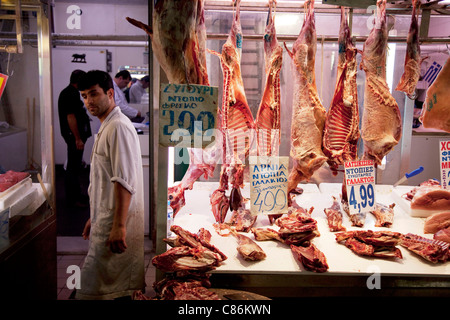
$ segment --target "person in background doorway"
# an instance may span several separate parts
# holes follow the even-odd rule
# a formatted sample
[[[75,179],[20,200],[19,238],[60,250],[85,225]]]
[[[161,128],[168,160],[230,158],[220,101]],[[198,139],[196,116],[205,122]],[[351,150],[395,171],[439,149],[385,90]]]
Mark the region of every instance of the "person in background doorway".
[[[149,86],[149,79],[150,79],[148,75],[147,75],[140,79],[139,79],[131,86],[129,91],[130,103],[141,103],[141,101],[142,97],[145,92],[145,91]]]
[[[79,79],[86,73],[81,70],[75,70],[71,73],[70,80],[70,84],[64,89],[61,92],[58,99],[58,109],[61,134],[67,145],[67,164],[65,178],[65,195],[68,206],[83,207],[87,207],[89,202],[86,194],[82,190],[79,179],[80,170],[82,165],[83,154],[86,141],[91,135],[90,119],[86,112],[83,102],[80,98],[80,94],[77,88]]]
[[[129,94],[131,86],[139,79],[136,78],[132,78],[132,79],[127,86],[125,90],[123,90],[125,97],[128,103],[130,103],[130,98]]]
[[[91,206],[90,211],[90,218],[87,222],[82,234],[85,239],[89,239],[89,249],[81,270],[80,288],[76,292],[76,299],[111,299],[129,297],[136,290],[144,290],[145,286],[144,259],[144,199],[143,176],[140,145],[136,131],[131,122],[116,105],[114,98],[113,81],[107,72],[95,70],[89,72],[80,80],[79,89],[89,112],[100,120],[101,124],[93,146],[91,165],[89,192]]]
[[[115,104],[120,107],[123,114],[124,114],[133,121],[138,122],[142,121],[140,111],[128,105],[125,95],[122,89],[126,88],[131,80],[131,76],[128,70],[122,70],[116,74],[113,82],[114,88],[114,94]]]

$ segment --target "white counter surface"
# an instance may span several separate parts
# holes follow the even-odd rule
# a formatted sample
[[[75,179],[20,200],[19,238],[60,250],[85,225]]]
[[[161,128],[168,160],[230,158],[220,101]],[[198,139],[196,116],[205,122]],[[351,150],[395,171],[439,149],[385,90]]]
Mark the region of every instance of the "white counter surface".
[[[312,184],[302,185],[304,192],[296,198],[298,204],[306,209],[314,207],[312,217],[317,220],[320,235],[311,241],[325,254],[329,266],[328,275],[368,275],[376,272],[385,275],[390,275],[450,277],[450,262],[433,264],[398,244],[404,259],[384,259],[358,256],[349,249],[335,241],[335,233],[329,231],[325,214],[323,210],[332,205],[332,195],[340,199],[341,183],[326,183],[319,186]],[[295,259],[289,247],[277,241],[258,241],[257,243],[267,254],[266,260],[255,262],[249,262],[240,257],[236,249],[238,241],[232,236],[222,237],[216,233],[213,227],[214,219],[209,201],[210,195],[218,186],[218,182],[195,182],[193,190],[186,190],[185,194],[186,204],[175,217],[174,224],[179,225],[189,231],[195,233],[202,227],[210,231],[212,236],[211,243],[220,249],[228,258],[214,273],[267,274],[304,274],[311,275],[315,274],[304,269],[300,262]],[[431,239],[432,235],[423,233],[424,218],[413,217],[407,214],[398,203],[394,208],[394,224],[389,228],[375,227],[375,217],[369,213],[363,228],[352,227],[348,218],[344,212],[343,226],[350,230],[386,230],[420,235]],[[376,185],[376,201],[388,205],[394,203],[393,187],[388,185]],[[276,225],[270,226],[266,215],[260,215],[253,227],[268,227],[279,229]],[[249,184],[247,183],[242,193],[244,197],[249,197]],[[244,233],[254,240],[253,233]],[[413,187],[400,186],[407,191]],[[227,219],[231,218],[231,212],[228,212]]]

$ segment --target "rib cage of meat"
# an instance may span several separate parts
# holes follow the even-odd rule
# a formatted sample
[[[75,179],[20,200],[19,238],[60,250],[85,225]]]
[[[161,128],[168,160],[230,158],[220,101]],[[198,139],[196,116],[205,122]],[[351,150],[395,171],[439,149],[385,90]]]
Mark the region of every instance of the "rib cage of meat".
[[[407,48],[406,52],[404,68],[404,72],[395,90],[405,92],[408,96],[412,96],[415,90],[418,81],[420,77],[420,66],[421,60],[420,53],[419,36],[418,13],[416,13],[417,0],[413,0],[412,3],[413,7],[410,27],[407,39]]]
[[[323,165],[327,158],[322,151],[323,130],[325,121],[326,113],[318,95],[316,86],[314,69],[317,40],[315,28],[314,7],[314,1],[306,1],[305,6],[307,9],[306,16],[300,33],[292,48],[292,52],[286,48],[292,60],[292,68],[294,83],[293,103],[292,108],[291,139],[291,155],[294,165],[289,175],[288,192],[292,192],[296,188],[298,183],[311,177],[314,172]]]
[[[257,149],[258,155],[263,156],[277,156],[279,152],[280,138],[281,95],[280,92],[280,73],[282,65],[282,60],[283,48],[278,42],[276,35],[274,15],[272,13],[272,7],[275,1],[270,0],[268,18],[264,38],[264,51],[266,78],[266,82],[263,94],[256,117]]]
[[[386,57],[388,33],[386,19],[386,0],[377,0],[377,15],[375,20],[375,24],[364,44],[362,59],[360,66],[365,71],[366,77],[365,85],[364,108],[361,130],[362,136],[364,143],[364,152],[363,159],[370,159],[375,161],[376,165],[381,164],[383,157],[393,149],[398,143],[401,137],[402,127],[401,116],[397,103],[391,94],[386,81]]]
[[[224,143],[223,144],[223,164],[221,170],[220,184],[219,188],[215,190],[211,198],[213,213],[217,222],[223,223],[225,219],[226,210],[224,210],[229,202],[231,210],[236,210],[243,205],[243,200],[239,189],[243,187],[243,176],[245,161],[248,157],[253,138],[253,132],[255,128],[254,120],[245,95],[240,65],[241,58],[242,38],[242,33],[240,21],[240,0],[236,0],[236,8],[231,29],[228,38],[222,48],[222,52],[218,53],[210,50],[209,52],[217,55],[220,59],[223,76],[222,119],[221,129],[223,130]],[[230,201],[226,197],[225,192],[228,188],[228,181],[232,186]]]
[[[355,160],[357,157],[357,145],[359,137],[359,112],[357,96],[357,88],[356,79],[357,67],[356,58],[357,50],[352,42],[350,32],[345,14],[344,8],[341,6],[341,22],[339,36],[339,54],[337,72],[337,78],[334,96],[326,117],[323,141],[323,152],[328,158],[328,163],[333,173],[337,174],[338,165],[343,165],[345,161]]]

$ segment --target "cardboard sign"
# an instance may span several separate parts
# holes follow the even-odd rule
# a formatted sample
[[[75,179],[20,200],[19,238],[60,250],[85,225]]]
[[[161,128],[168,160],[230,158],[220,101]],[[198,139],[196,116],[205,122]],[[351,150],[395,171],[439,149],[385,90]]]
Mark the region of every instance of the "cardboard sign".
[[[7,75],[3,74],[0,73],[0,99],[4,91],[8,77]]]
[[[288,212],[287,192],[288,176],[289,157],[279,157],[267,158],[266,156],[262,162],[257,161],[257,164],[250,164],[250,209],[253,214],[263,213],[268,214],[280,214]]]
[[[162,146],[170,146],[204,148],[209,145],[217,124],[217,119],[218,87],[214,87],[189,84],[161,84],[160,96],[159,119],[159,144]]]
[[[441,185],[443,189],[448,189],[449,180],[450,174],[450,140],[441,140],[439,144],[440,146],[440,150],[439,154],[440,158]]]
[[[360,161],[352,161],[344,163],[345,171],[346,187],[349,206],[350,214],[355,214],[373,211],[375,207],[375,171],[374,162],[371,160],[362,160]]]

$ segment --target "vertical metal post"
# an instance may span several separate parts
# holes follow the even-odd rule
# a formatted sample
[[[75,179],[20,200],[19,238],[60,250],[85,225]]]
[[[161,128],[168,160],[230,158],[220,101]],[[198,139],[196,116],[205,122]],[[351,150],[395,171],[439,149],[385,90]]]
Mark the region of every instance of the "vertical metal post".
[[[42,165],[42,170],[41,174],[43,182],[51,185],[50,205],[55,209],[55,175],[54,171],[53,116],[52,91],[52,78],[51,55],[51,31],[49,15],[51,14],[51,6],[47,3],[41,3],[37,13],[38,56],[39,83],[41,131],[41,143]]]
[[[414,110],[414,100],[409,99],[405,94],[405,100],[403,114],[402,134],[401,145],[401,160],[400,167],[399,178],[403,177],[405,173],[409,171],[412,138],[412,129]]]

